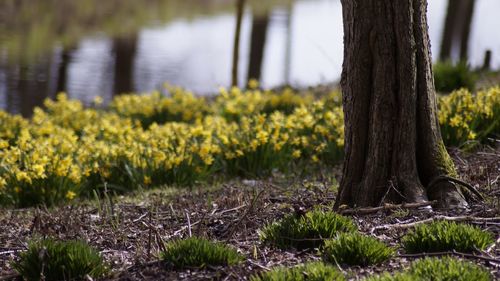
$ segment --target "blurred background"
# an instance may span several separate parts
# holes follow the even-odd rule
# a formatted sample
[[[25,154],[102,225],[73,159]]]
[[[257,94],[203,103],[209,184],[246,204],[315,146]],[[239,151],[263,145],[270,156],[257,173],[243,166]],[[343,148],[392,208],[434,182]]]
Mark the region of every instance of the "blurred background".
[[[287,85],[299,87],[336,83],[340,78],[343,50],[342,10],[340,0],[247,0],[238,14],[238,0],[0,0],[0,109],[29,116],[34,106],[41,105],[44,99],[64,90],[72,98],[77,98],[89,104],[97,95],[108,101],[116,94],[131,92],[146,92],[161,88],[164,82],[184,87],[200,95],[214,95],[220,86],[228,87],[234,82],[243,87],[250,78],[258,79],[265,88]],[[500,0],[430,0],[428,14],[433,56],[434,60],[466,61],[470,66],[479,68],[485,65],[495,69],[500,69],[500,37],[497,32],[500,27]],[[241,23],[238,46],[239,54],[234,58],[238,15]],[[237,68],[237,79],[232,78],[234,64]]]

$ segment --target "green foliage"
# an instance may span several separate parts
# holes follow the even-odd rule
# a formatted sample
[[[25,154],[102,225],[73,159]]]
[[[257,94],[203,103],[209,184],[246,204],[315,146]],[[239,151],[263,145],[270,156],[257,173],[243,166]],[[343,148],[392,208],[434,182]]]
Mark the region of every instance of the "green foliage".
[[[402,242],[405,249],[408,253],[434,252],[455,250],[461,252],[471,252],[476,250],[485,248],[494,241],[491,233],[484,231],[477,227],[464,224],[460,224],[453,222],[443,221],[431,222],[433,223],[419,225],[411,232],[404,236]]]
[[[386,272],[384,273],[379,275],[373,276],[363,279],[363,281],[426,281],[418,277],[412,275],[406,272],[402,273],[393,274]]]
[[[23,278],[27,280],[70,280],[81,279],[88,275],[95,278],[103,276],[108,270],[98,252],[87,244],[80,241],[70,241],[62,242],[49,239],[35,241],[30,243],[27,251],[21,254],[19,261],[14,264],[14,267]]]
[[[341,233],[334,239],[325,241],[325,244],[322,250],[325,259],[328,261],[341,264],[356,265],[364,266],[381,263],[391,258],[394,254],[394,250],[375,238],[358,233]]]
[[[239,263],[245,258],[234,249],[228,246],[218,242],[213,242],[203,238],[191,237],[186,239],[173,241],[166,244],[166,250],[161,255],[162,259],[172,264],[176,268],[196,267],[203,268],[207,266],[228,265],[234,265]]]
[[[79,190],[79,184],[74,183],[68,177],[58,177],[54,175],[50,175],[52,176],[44,179],[36,179],[28,183],[20,181],[11,181],[4,191],[5,195],[1,196],[0,193],[0,204],[9,204],[14,205],[19,208],[23,208],[35,206],[43,206],[50,207],[60,205],[69,202],[75,198]],[[3,168],[0,168],[0,173],[2,172]]]
[[[470,262],[463,261],[450,257],[446,257],[442,258],[427,258],[416,261],[412,265],[409,272],[413,275],[428,280],[432,278],[432,280],[451,280],[458,281],[462,280],[464,281],[469,280],[482,281],[491,280],[490,274],[486,270],[479,266]]]
[[[326,265],[321,262],[311,262],[295,267],[291,268],[281,267],[276,268],[271,271],[262,273],[258,275],[255,275],[250,278],[251,281],[324,281],[342,281],[346,279],[339,270],[332,266]]]
[[[348,218],[332,212],[324,212],[318,209],[309,212],[302,216],[290,215],[280,220],[267,225],[260,232],[261,240],[273,244],[278,247],[284,249],[288,248],[307,249],[318,247],[324,244],[324,239],[334,238],[337,233],[342,232],[352,232],[358,229],[352,220]]]
[[[471,91],[474,90],[476,81],[477,80],[476,76],[470,69],[468,65],[464,62],[462,62],[455,64],[449,61],[444,62],[439,62],[435,64],[433,69],[434,73],[435,87],[438,92],[451,92],[458,89],[462,88],[466,88]]]
[[[489,272],[482,267],[467,261],[463,261],[450,257],[446,257],[442,258],[427,258],[419,260],[413,263],[407,271],[392,275],[388,273],[365,279],[365,281],[424,281],[428,280],[437,281],[467,281],[471,280],[478,281],[487,281],[492,280]]]

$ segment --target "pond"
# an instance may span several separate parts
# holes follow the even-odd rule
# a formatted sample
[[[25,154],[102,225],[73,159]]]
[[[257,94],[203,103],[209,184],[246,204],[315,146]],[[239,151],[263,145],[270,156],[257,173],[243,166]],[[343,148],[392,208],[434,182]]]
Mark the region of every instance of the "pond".
[[[2,0],[0,4],[0,108],[13,113],[20,113],[26,116],[47,97],[54,97],[57,92],[64,91],[71,97],[89,103],[97,94],[108,101],[116,94],[127,92],[147,92],[162,88],[164,82],[184,87],[202,95],[215,94],[219,86],[230,86],[236,16],[236,0],[151,0],[147,1],[129,0],[36,0]],[[340,0],[249,0],[243,11],[241,31],[238,84],[243,87],[249,77],[259,77],[264,87],[274,87],[286,84],[301,87],[338,81],[341,72],[343,48],[342,15]],[[481,67],[486,49],[492,51],[492,68],[500,68],[500,38],[494,30],[500,27],[500,18],[496,14],[500,9],[500,0],[476,0],[452,1],[457,7],[449,6],[446,0],[430,0],[428,12],[433,58],[450,58],[456,60],[460,57],[466,57],[471,65]]]

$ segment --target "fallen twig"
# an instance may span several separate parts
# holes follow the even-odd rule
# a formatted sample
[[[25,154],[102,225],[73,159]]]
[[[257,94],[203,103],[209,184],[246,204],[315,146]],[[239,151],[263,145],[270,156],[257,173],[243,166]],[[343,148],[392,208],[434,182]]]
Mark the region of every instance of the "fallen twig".
[[[142,222],[142,224],[149,228],[150,231],[153,230],[155,235],[157,244],[159,249],[163,251],[163,252],[165,251],[165,247],[164,242],[160,234],[156,228],[156,227],[149,223]]]
[[[188,231],[189,237],[192,237],[192,227],[190,219],[189,213],[186,209],[185,212],[187,219],[188,227]]]
[[[499,245],[500,245],[500,236],[491,246],[487,248],[486,252],[489,253],[491,253],[496,246]]]
[[[246,260],[251,264],[256,266],[267,271],[268,271],[272,270],[268,267],[261,265],[260,264],[253,261],[249,259]]]
[[[244,214],[233,224],[228,224],[222,232],[222,237],[225,237],[230,236],[231,227],[233,229],[237,228],[248,215],[252,212],[254,208],[256,203],[261,195],[264,191],[265,190],[260,190],[252,200],[251,204],[248,207]]]
[[[165,243],[156,228],[154,229],[155,231],[156,237],[156,241],[158,245],[158,247],[161,251],[165,253],[166,251]]]
[[[368,208],[361,208],[349,209],[339,210],[339,213],[344,215],[351,214],[362,215],[376,213],[383,210],[404,209],[411,209],[423,207],[427,206],[431,206],[437,204],[437,201],[432,201],[428,202],[412,203],[397,204],[399,205],[390,204],[386,204],[383,206]]]
[[[133,220],[132,222],[136,223],[137,222],[141,220],[149,214],[151,213],[149,212],[147,212],[145,213],[138,218]]]
[[[7,280],[18,280],[21,276],[20,274],[16,273],[10,273],[12,274],[8,274],[6,275],[0,276],[0,280],[2,281]]]
[[[423,257],[440,256],[456,256],[464,258],[469,258],[478,259],[498,264],[500,264],[500,259],[497,259],[484,256],[480,255],[464,253],[455,251],[448,251],[446,252],[437,252],[429,253],[407,254],[402,254],[398,255],[398,257],[403,258],[419,258]]]
[[[101,254],[110,253],[125,253],[127,254],[131,252],[124,250],[108,249],[106,250],[104,250],[100,252]]]
[[[147,254],[148,260],[151,256],[152,238],[152,214],[153,213],[149,212],[149,221],[148,238],[147,250]]]
[[[479,223],[496,222],[500,222],[500,217],[494,217],[486,218],[482,217],[464,216],[452,217],[439,215],[437,216],[426,219],[405,224],[391,224],[373,227],[370,232],[373,233],[378,230],[395,229],[405,229],[413,227],[417,225],[427,223],[438,220],[457,221],[467,221]]]
[[[4,255],[11,254],[18,252],[18,250],[11,250],[7,251],[4,251],[0,252],[0,255]]]
[[[477,154],[482,155],[491,156],[500,157],[500,154],[493,153],[483,152],[477,152]]]
[[[243,205],[233,208],[221,211],[222,212],[216,213],[219,215],[223,215],[223,214],[239,210],[240,209],[244,208],[248,206],[247,204],[243,204]]]
[[[176,236],[180,234],[181,232],[185,231],[188,227],[189,226],[184,226],[182,227],[173,233],[170,237]],[[198,221],[197,221],[191,224],[191,227],[196,225],[200,223],[202,221],[200,220]]]

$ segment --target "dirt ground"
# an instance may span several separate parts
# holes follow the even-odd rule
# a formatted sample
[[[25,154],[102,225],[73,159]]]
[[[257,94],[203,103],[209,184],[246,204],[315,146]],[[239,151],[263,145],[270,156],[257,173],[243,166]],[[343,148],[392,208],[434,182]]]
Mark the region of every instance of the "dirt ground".
[[[268,222],[282,217],[287,213],[313,209],[317,204],[327,209],[331,207],[335,198],[339,167],[316,172],[314,176],[278,176],[264,180],[236,180],[199,187],[189,191],[170,188],[158,189],[133,196],[109,198],[84,202],[49,210],[43,209],[0,210],[0,280],[18,279],[12,270],[11,264],[25,248],[28,238],[49,236],[64,239],[84,239],[99,250],[112,267],[112,274],[107,280],[248,280],[250,275],[280,265],[295,265],[306,261],[319,260],[320,256],[314,251],[283,251],[264,245],[259,241],[258,230]],[[477,152],[467,153],[456,150],[451,151],[462,179],[476,187],[486,198],[485,202],[472,202],[469,210],[463,211],[432,212],[410,209],[385,210],[367,215],[352,215],[362,232],[375,236],[395,247],[408,229],[400,225],[440,216],[465,216],[467,221],[493,233],[497,243],[483,252],[466,258],[488,268],[495,278],[500,279],[500,149],[484,148]],[[180,271],[173,270],[166,264],[159,261],[157,256],[166,242],[172,239],[185,237],[190,234],[208,237],[231,244],[248,258],[241,265],[230,267],[212,267],[202,270],[196,268]],[[400,249],[396,257],[382,265],[367,267],[341,267],[352,280],[384,271],[396,271],[408,265],[415,257],[404,256],[404,252]],[[486,222],[480,218],[495,218]]]

